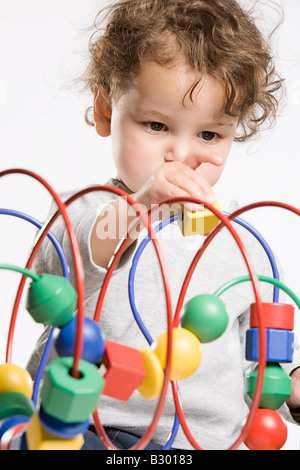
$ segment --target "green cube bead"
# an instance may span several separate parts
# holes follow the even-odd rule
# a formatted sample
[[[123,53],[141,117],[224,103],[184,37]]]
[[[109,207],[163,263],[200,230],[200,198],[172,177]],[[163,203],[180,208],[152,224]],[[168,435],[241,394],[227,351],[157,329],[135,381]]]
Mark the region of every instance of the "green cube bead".
[[[44,411],[50,415],[60,420],[68,423],[75,422],[81,422],[87,420],[96,408],[100,394],[104,385],[104,380],[96,366],[82,359],[79,364],[80,378],[74,378],[70,373],[74,360],[72,357],[61,357],[54,360],[48,367],[41,392],[41,400]]]
[[[0,420],[15,415],[21,415],[31,417],[35,411],[34,406],[32,401],[29,397],[22,393],[16,392],[6,392],[0,394]]]
[[[261,398],[259,405],[260,408],[277,409],[288,399],[291,394],[291,379],[278,363],[267,363],[265,370],[264,380]],[[247,394],[253,399],[258,371],[258,366],[249,375],[247,378]]]
[[[74,288],[66,278],[49,274],[42,274],[38,280],[31,282],[28,292],[26,308],[36,322],[57,327],[62,327],[72,320],[76,304],[77,294]]]

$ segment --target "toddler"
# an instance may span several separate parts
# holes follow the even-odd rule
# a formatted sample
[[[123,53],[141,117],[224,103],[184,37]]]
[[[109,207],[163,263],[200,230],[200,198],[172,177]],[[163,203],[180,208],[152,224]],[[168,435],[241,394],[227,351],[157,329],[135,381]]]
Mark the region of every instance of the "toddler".
[[[212,188],[222,175],[233,141],[243,142],[257,134],[263,124],[274,122],[278,104],[277,93],[282,89],[282,80],[276,73],[270,50],[251,17],[234,0],[121,0],[108,7],[104,31],[97,28],[90,42],[91,59],[86,75],[86,82],[94,95],[93,114],[87,113],[86,118],[100,137],[111,136],[116,175],[108,184],[123,189],[148,211],[174,197],[188,197],[214,203],[215,197]],[[245,374],[251,364],[245,360],[245,333],[249,326],[249,307],[254,298],[251,283],[244,283],[222,296],[230,316],[226,332],[215,341],[202,345],[202,362],[197,371],[179,385],[183,411],[190,430],[196,441],[205,449],[227,449],[240,434],[241,424],[250,409],[245,393]],[[98,191],[88,194],[70,205],[68,209],[80,243],[85,271],[85,314],[93,318],[100,288],[114,252],[136,218],[136,212],[125,200],[111,193]],[[127,293],[128,275],[135,250],[143,237],[137,228],[131,236],[130,243],[113,274],[102,309],[100,324],[107,338],[140,349],[149,347],[132,314]],[[202,293],[212,293],[227,281],[248,273],[242,256],[228,231],[224,228],[209,246],[195,270],[187,291],[186,300]],[[109,435],[120,448],[130,447],[146,432],[155,410],[156,400],[145,400],[137,391],[126,403],[102,395],[99,404],[99,416]],[[160,270],[151,242],[142,254],[136,273],[136,302],[143,320],[154,341],[167,329],[165,299]],[[185,275],[196,252],[205,240],[202,236],[183,237],[175,221],[158,234],[170,279],[172,302],[175,307]],[[170,390],[163,413],[148,449],[158,449],[164,446],[172,429],[175,411]],[[257,274],[272,276],[268,260],[259,242],[244,229],[235,227],[249,251]],[[36,271],[61,274],[59,260],[46,239],[35,264]],[[62,244],[72,267],[72,257],[63,221],[59,218],[51,229]],[[29,370],[34,377],[48,334],[46,328],[28,365]],[[188,449],[193,448],[180,428],[171,448]],[[261,282],[262,301],[272,301],[272,286]],[[294,408],[300,405],[295,389],[288,405]],[[153,221],[166,217],[169,207],[164,206]],[[87,441],[85,448],[101,448],[101,443],[95,437],[96,444]],[[284,368],[289,374],[296,368],[296,364],[289,364]],[[187,209],[200,209],[192,198]],[[285,404],[286,417],[291,416]],[[104,20],[102,13],[96,19]],[[53,350],[50,360],[56,355]]]

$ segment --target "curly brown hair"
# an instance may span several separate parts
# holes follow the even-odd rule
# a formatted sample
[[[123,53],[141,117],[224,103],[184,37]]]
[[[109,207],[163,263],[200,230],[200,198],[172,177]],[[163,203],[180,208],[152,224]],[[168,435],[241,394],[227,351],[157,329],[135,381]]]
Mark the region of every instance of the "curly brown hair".
[[[139,72],[142,62],[147,59],[156,61],[160,65],[167,66],[184,59],[187,65],[199,73],[199,81],[187,92],[193,100],[193,91],[205,73],[223,82],[225,87],[225,100],[224,111],[229,115],[238,118],[240,131],[234,140],[245,141],[258,132],[262,124],[267,122],[272,126],[276,117],[279,101],[278,92],[283,89],[283,81],[276,71],[273,58],[268,44],[258,29],[250,13],[245,12],[235,0],[120,0],[101,11],[97,16],[95,22],[96,29],[90,40],[90,48],[91,58],[85,77],[86,84],[91,91],[99,90],[105,100],[110,103],[112,99],[129,89],[133,79]],[[98,25],[99,21],[106,24],[104,28]],[[107,14],[103,18],[103,10]]]

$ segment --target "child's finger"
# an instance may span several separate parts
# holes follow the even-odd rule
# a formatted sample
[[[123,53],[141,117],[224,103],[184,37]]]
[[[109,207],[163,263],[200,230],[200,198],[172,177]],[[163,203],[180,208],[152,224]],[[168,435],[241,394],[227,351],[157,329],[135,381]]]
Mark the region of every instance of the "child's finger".
[[[205,150],[195,154],[191,155],[186,158],[183,163],[190,168],[194,170],[195,170],[203,163],[210,163],[214,165],[219,166],[223,164],[224,163],[223,158],[218,155],[215,153],[209,150]]]
[[[170,182],[168,182],[168,190],[169,194],[172,194],[172,198],[170,195],[165,199],[172,199],[173,197],[185,199],[186,198],[191,198],[191,196],[189,192],[185,190]],[[192,211],[203,210],[205,206],[197,204],[191,201],[182,201],[182,202],[185,206],[187,210]]]
[[[215,196],[210,186],[206,180],[197,174],[192,170],[188,167],[183,164],[177,164],[170,167],[168,172],[164,174],[165,182],[174,185],[178,189],[184,191],[189,197],[206,201],[212,204],[215,200]]]

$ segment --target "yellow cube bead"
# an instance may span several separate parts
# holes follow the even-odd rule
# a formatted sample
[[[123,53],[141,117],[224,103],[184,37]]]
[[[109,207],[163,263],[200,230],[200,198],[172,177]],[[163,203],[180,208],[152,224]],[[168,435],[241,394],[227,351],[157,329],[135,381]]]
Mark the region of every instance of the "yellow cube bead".
[[[207,209],[195,211],[186,210],[184,206],[181,206],[182,214],[182,220],[178,220],[178,223],[181,229],[183,236],[200,235],[207,235],[219,224],[220,220],[213,212]],[[221,210],[218,202],[216,201],[212,205],[215,209],[221,212]]]
[[[37,414],[35,413],[32,417],[26,431],[26,438],[28,450],[80,450],[84,443],[84,438],[82,434],[80,434],[70,439],[63,439],[50,433],[43,428],[41,424]]]

